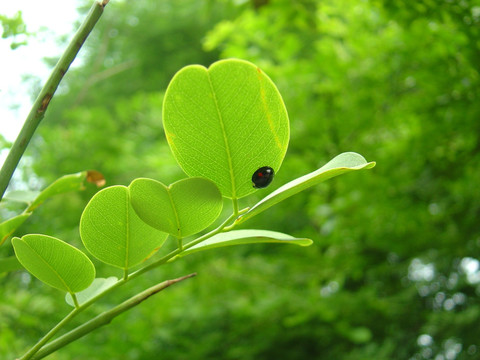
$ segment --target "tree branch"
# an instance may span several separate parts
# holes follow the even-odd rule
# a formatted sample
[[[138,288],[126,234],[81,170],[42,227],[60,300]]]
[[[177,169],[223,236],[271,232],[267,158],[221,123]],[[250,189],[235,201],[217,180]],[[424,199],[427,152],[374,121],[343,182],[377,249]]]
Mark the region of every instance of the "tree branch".
[[[116,317],[126,311],[139,304],[150,297],[174,284],[192,277],[196,276],[196,272],[188,275],[175,279],[165,281],[150,288],[132,297],[114,308],[103,313],[76,328],[48,344],[43,347],[38,353],[34,355],[32,359],[36,360],[41,359],[55,351],[84,336],[100,327],[107,325]]]
[[[100,2],[95,1],[90,10],[86,18],[74,36],[69,45],[59,60],[34,103],[30,112],[0,171],[0,200],[2,199],[6,189],[15,170],[22,156],[36,129],[43,118],[50,102],[60,82],[78,53],[83,44],[93,28],[101,16],[104,8],[107,4],[109,0],[104,0]]]

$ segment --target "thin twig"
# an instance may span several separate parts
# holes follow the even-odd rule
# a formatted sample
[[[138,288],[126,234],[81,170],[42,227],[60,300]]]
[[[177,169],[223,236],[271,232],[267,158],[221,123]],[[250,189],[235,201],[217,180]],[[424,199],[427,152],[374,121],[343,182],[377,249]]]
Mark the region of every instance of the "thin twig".
[[[24,152],[34,133],[44,116],[50,102],[59,84],[93,28],[101,16],[108,0],[104,0],[100,2],[95,1],[90,10],[85,20],[78,30],[67,48],[56,65],[33,105],[31,110],[0,171],[0,200],[1,200],[16,168]]]
[[[88,78],[77,96],[73,106],[78,106],[84,99],[88,93],[91,86],[100,81],[102,81],[118,74],[122,72],[130,69],[136,65],[136,60],[129,60],[128,61],[115,65],[107,69],[96,73]]]
[[[41,359],[55,351],[99,328],[108,324],[116,317],[126,311],[139,304],[151,296],[161,291],[174,284],[197,275],[194,273],[188,275],[175,279],[165,281],[150,288],[130,298],[114,308],[103,313],[74,329],[43,347],[32,359]]]

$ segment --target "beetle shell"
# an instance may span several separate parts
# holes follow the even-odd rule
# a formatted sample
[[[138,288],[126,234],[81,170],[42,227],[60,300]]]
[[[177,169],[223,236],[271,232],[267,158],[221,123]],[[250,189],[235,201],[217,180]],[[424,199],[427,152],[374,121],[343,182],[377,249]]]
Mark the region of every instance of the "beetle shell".
[[[252,174],[252,179],[253,187],[258,189],[267,187],[272,181],[274,177],[274,171],[271,167],[265,166],[264,166],[255,171],[253,175]]]

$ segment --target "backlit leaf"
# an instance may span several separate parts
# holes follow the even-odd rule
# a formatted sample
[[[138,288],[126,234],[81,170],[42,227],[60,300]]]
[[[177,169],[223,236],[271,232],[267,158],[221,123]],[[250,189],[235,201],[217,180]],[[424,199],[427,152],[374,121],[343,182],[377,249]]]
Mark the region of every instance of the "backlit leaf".
[[[60,290],[72,293],[78,292],[88,287],[92,282],[95,276],[95,269],[89,258],[82,252],[76,248],[56,238],[44,235],[30,234],[20,238],[16,237],[11,240],[17,257],[20,263],[33,275],[45,283]]]
[[[140,219],[131,206],[128,188],[124,186],[111,186],[100,191],[94,195],[84,210],[80,222],[80,234],[85,247],[93,256],[106,263],[120,268],[127,269],[140,263],[156,249],[160,248],[166,240],[167,234],[151,227]]]
[[[236,230],[218,234],[182,252],[179,256],[183,256],[200,251],[221,247],[236,245],[263,243],[293,244],[303,246],[308,246],[312,244],[312,240],[305,238],[296,238],[286,234],[274,231],[250,229],[244,230]]]
[[[102,175],[96,171],[83,171],[78,173],[65,175],[56,180],[46,188],[36,197],[27,210],[27,211],[31,211],[43,203],[47,199],[56,195],[72,191],[84,190],[85,186],[85,182],[87,181],[95,184],[100,187],[104,185],[105,182]],[[94,181],[90,180],[94,177]]]
[[[287,149],[289,138],[289,124],[287,112],[280,94],[274,84],[265,73],[253,64],[242,60],[229,59],[216,62],[208,68],[198,65],[187,66],[179,71],[170,82],[164,98],[163,113],[164,128],[169,145],[178,163],[188,175],[205,177],[215,182],[224,197],[241,198],[255,191],[252,185],[251,177],[258,168],[268,166],[278,172]]]
[[[166,232],[178,238],[183,238],[201,231],[211,224],[219,215],[223,205],[222,196],[216,185],[211,180],[196,177],[184,179],[167,186],[155,180],[142,178],[134,180],[130,185],[131,200],[133,207],[142,220],[159,230]]]
[[[365,169],[370,169],[375,166],[375,162],[367,162],[362,155],[352,152],[346,152],[337,156],[319,169],[294,180],[282,186],[268,195],[248,210],[245,214],[238,218],[236,222],[240,223],[252,217],[285,199],[295,194],[319,183],[336,176],[350,172]]]

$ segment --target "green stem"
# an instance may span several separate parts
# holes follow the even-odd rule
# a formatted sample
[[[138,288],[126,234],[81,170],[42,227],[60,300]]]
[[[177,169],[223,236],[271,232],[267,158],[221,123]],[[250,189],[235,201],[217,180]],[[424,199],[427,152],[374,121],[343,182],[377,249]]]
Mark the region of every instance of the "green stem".
[[[95,2],[92,6],[89,13],[56,65],[33,105],[18,136],[13,145],[0,171],[0,200],[2,199],[11,178],[24,152],[34,133],[44,116],[48,106],[60,82],[82,46],[91,31],[101,16],[108,0],[104,0],[101,2]]]
[[[237,216],[239,211],[238,200],[237,198],[232,198],[233,212],[234,215]]]
[[[72,298],[75,308],[79,308],[80,304],[79,306],[78,300],[75,293],[70,293],[70,295]]]
[[[18,360],[27,360],[32,358],[42,347],[51,338],[64,326],[79,313],[85,308],[78,307],[74,309],[53,328],[23,356]]]
[[[197,274],[193,273],[176,279],[165,281],[150,288],[134,296],[115,307],[103,313],[83,324],[73,330],[53,341],[41,349],[32,359],[41,359],[59,349],[95,330],[110,323],[114,318],[126,311],[139,304],[151,296],[159,292],[176,283],[192,277]]]
[[[177,250],[167,255],[168,258],[162,262],[162,263],[175,261],[178,257],[177,255],[186,250],[198,244],[219,233],[225,231],[229,231],[237,224],[233,223],[231,226],[227,226],[232,220],[236,219],[239,214],[246,212],[248,208],[237,211],[237,214],[233,214],[228,218],[219,226],[215,229],[204,235],[184,245],[182,251]],[[158,266],[161,264],[154,263],[149,266]],[[146,268],[136,271],[139,272]],[[162,260],[164,259],[160,259],[159,262]]]
[[[134,278],[159,266],[165,263],[174,261],[177,257],[177,255],[189,248],[223,231],[227,224],[237,217],[233,214],[228,218],[220,225],[215,229],[194,240],[187,244],[183,245],[183,251],[178,248],[156,261],[144,267],[129,275],[129,279]]]
[[[234,213],[228,218],[219,226],[215,229],[204,235],[184,245],[183,249],[185,250],[197,244],[202,242],[211,237],[223,231],[226,226],[234,219],[239,215]]]
[[[238,216],[245,214],[250,208],[248,207],[243,209],[239,211],[238,210],[237,216],[232,218],[232,220],[236,220],[231,224],[232,225],[226,226],[222,229],[222,232],[227,232],[233,229],[235,226],[239,224],[237,221],[239,218]]]
[[[106,295],[116,288],[124,284],[126,281],[122,279],[117,282],[103,292],[92,298],[74,309],[42,338],[23,356],[18,360],[27,360],[32,358],[52,337],[60,330],[65,326],[76,316],[102,297]]]
[[[167,262],[172,258],[179,254],[181,251],[177,247],[177,249],[164,256],[158,260],[134,272],[129,275],[129,280],[137,277],[142,274],[151,270]]]

